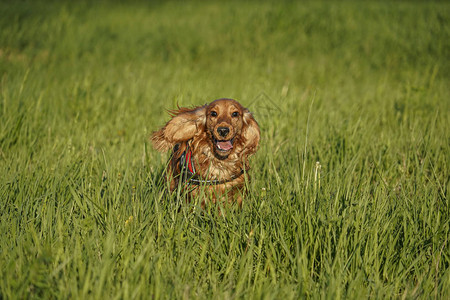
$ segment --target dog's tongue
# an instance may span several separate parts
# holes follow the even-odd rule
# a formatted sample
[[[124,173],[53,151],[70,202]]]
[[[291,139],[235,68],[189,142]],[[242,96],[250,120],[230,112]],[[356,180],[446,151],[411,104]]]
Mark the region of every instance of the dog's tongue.
[[[222,150],[226,150],[225,151],[229,150],[233,148],[233,146],[231,142],[232,141],[218,141],[217,143],[218,147]]]

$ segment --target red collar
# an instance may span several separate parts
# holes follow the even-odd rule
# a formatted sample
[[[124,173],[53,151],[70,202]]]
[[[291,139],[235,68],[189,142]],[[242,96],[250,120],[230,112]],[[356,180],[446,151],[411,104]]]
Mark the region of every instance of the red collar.
[[[195,174],[195,169],[192,157],[192,152],[188,145],[188,147],[184,153],[183,153],[185,156],[185,167],[186,165],[190,173]]]

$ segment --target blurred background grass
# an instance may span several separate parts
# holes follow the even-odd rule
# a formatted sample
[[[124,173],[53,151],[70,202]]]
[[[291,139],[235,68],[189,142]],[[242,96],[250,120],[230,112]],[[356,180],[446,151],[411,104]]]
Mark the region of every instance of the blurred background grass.
[[[450,284],[449,263],[449,102],[450,5],[446,2],[394,1],[327,1],[277,2],[229,1],[225,2],[137,1],[3,1],[0,5],[0,71],[1,78],[0,131],[1,240],[0,244],[1,296],[5,298],[92,297],[144,298],[325,297],[448,297]],[[147,137],[168,119],[164,109],[203,104],[220,97],[234,97],[254,112],[262,130],[261,148],[253,160],[252,192],[242,210],[218,216],[216,210],[204,213],[193,204],[183,205],[165,195],[159,180],[166,158],[152,150]]]

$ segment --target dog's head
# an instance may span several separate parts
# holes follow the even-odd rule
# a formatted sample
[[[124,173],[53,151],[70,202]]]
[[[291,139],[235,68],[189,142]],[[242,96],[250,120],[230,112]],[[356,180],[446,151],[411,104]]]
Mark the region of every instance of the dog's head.
[[[206,137],[208,144],[216,157],[223,159],[227,157],[234,152],[251,154],[255,152],[259,143],[260,135],[259,127],[252,114],[237,101],[230,99],[218,99],[207,105],[191,109],[181,108],[171,112],[173,118],[161,129],[153,133],[152,140],[154,146],[157,150],[166,151],[172,148],[178,143],[188,141],[195,137],[202,138]]]

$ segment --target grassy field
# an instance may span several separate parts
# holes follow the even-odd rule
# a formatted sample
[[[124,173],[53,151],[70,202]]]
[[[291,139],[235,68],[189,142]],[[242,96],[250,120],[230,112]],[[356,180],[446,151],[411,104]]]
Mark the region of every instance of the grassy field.
[[[1,1],[0,14],[0,299],[30,298],[129,299],[200,299],[397,298],[450,298],[449,184],[450,170],[450,4],[446,2],[393,1],[215,2],[121,2]],[[169,118],[164,109],[202,104],[221,97],[234,97],[253,111],[262,129],[261,147],[252,161],[250,192],[241,210],[229,206],[221,216],[216,207],[201,210],[195,200],[191,205],[165,194],[161,177],[167,158],[152,150],[148,137]]]

